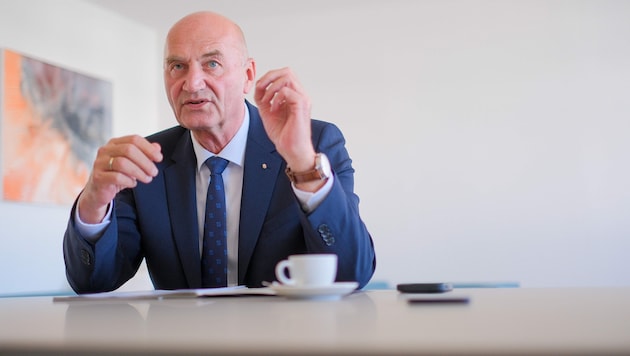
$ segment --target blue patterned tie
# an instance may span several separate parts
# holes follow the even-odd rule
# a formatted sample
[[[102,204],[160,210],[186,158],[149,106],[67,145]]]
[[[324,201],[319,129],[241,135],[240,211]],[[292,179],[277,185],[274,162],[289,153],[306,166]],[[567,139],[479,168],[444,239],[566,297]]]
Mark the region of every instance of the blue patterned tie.
[[[201,257],[202,283],[203,287],[207,288],[214,287],[223,287],[227,286],[227,230],[224,186],[221,174],[228,164],[228,160],[215,156],[206,160],[205,164],[209,167],[211,173],[206,202],[206,211],[204,227],[202,259]]]

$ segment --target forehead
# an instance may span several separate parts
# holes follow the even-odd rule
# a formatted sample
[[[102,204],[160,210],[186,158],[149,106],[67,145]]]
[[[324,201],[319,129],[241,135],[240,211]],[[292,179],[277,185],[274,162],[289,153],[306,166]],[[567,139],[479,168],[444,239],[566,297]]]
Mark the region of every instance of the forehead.
[[[183,21],[175,25],[168,34],[165,47],[165,57],[196,57],[205,55],[209,53],[217,53],[227,56],[238,55],[242,54],[244,43],[242,36],[238,30],[233,24],[223,21],[212,21],[211,19],[195,18],[187,21]]]

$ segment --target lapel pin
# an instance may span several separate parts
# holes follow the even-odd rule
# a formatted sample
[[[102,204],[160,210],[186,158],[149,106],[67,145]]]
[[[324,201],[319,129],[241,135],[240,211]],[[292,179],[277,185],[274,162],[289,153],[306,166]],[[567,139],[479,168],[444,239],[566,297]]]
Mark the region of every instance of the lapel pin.
[[[262,169],[267,169],[267,164],[266,163],[262,163]]]

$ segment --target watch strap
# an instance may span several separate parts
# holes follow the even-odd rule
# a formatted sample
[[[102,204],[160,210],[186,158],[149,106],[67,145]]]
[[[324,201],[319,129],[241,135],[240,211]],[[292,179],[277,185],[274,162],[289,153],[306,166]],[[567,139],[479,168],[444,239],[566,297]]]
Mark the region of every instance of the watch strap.
[[[293,172],[288,166],[285,171],[285,172],[289,179],[292,183],[296,184],[314,181],[318,181],[323,180],[328,178],[328,174],[324,170],[322,166],[316,163],[321,159],[321,153],[318,153],[316,157],[314,168],[310,170],[301,172]]]

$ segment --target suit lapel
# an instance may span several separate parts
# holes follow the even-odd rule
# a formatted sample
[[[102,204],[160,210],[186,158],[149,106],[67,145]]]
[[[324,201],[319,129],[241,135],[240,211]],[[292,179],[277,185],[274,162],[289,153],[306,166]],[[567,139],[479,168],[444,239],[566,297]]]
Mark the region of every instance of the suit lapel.
[[[238,279],[239,284],[243,283],[248,267],[262,227],[277,179],[283,164],[281,157],[276,153],[275,148],[265,132],[257,109],[247,102],[250,115],[250,125],[245,154],[243,184],[239,233]]]
[[[201,280],[199,242],[199,237],[196,206],[196,186],[195,182],[196,172],[196,161],[189,132],[186,130],[179,140],[171,157],[172,161],[170,165],[164,169],[165,189],[169,204],[168,209],[175,242],[189,288],[195,288],[200,287]]]

